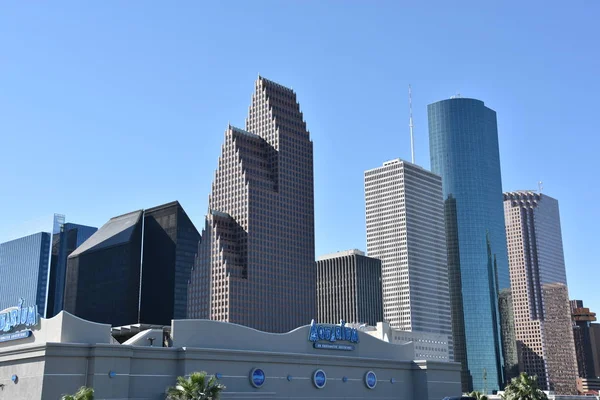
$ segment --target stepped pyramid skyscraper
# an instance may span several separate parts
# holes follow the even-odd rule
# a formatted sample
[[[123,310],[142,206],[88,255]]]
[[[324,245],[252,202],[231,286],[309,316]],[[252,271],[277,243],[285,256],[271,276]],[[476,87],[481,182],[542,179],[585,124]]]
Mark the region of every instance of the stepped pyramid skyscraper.
[[[209,208],[188,290],[188,318],[207,318],[241,324],[269,332],[286,332],[309,323],[316,313],[315,298],[314,209],[313,166],[313,145],[294,92],[290,89],[260,77],[256,82],[245,130],[229,126],[225,133],[225,139],[209,199]]]

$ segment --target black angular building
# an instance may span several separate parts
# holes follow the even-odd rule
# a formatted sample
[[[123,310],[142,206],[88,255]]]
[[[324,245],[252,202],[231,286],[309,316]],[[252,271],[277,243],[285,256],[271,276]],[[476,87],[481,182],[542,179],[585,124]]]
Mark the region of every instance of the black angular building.
[[[171,319],[185,319],[187,300],[187,285],[193,264],[200,235],[179,203],[173,202],[145,210],[140,210],[112,218],[68,257],[64,301],[64,310],[87,320],[120,326],[138,323],[153,324],[170,324]]]

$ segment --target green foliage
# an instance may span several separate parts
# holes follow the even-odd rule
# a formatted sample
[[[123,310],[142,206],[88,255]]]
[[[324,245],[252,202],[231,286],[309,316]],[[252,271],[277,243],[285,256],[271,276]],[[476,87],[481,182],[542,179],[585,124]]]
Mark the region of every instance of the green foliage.
[[[537,376],[529,376],[523,372],[519,376],[512,379],[510,383],[506,386],[505,391],[502,397],[505,400],[548,400],[547,396],[538,386],[538,380]]]
[[[227,388],[223,385],[218,383],[215,376],[208,376],[205,371],[192,373],[189,378],[179,376],[177,379],[176,385],[167,389],[167,400],[217,400],[220,396],[220,392]]]
[[[469,393],[468,392],[467,396],[473,398],[477,400],[488,400],[488,397],[482,393],[478,391],[474,391]]]
[[[71,395],[63,395],[60,400],[93,400],[94,398],[94,390],[95,389],[84,386],[83,386],[79,388],[79,389],[75,394]]]

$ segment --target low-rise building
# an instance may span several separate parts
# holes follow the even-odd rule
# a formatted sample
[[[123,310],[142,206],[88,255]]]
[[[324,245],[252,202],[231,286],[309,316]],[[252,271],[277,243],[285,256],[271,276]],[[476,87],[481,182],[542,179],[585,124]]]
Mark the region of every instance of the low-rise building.
[[[110,325],[85,321],[64,311],[50,319],[34,318],[35,307],[21,306],[0,312],[0,327],[5,331],[0,336],[0,397],[13,400],[56,399],[66,393],[74,393],[81,385],[95,388],[95,398],[109,400],[140,399],[163,400],[166,388],[174,385],[178,376],[185,376],[197,371],[205,371],[226,386],[221,399],[288,399],[292,398],[313,399],[371,399],[438,400],[447,396],[457,396],[461,393],[459,364],[426,360],[413,360],[414,343],[398,345],[384,342],[361,331],[344,325],[321,325],[314,323],[283,334],[268,333],[231,323],[209,320],[175,320],[167,327],[138,324],[112,329]],[[133,334],[121,344],[112,335]],[[26,319],[17,320],[17,315],[26,315]]]
[[[378,322],[376,327],[370,326],[365,326],[358,328],[372,336],[389,343],[402,345],[413,342],[414,346],[414,350],[413,359],[426,360],[450,362],[449,348],[452,340],[451,336],[447,335],[422,332],[404,331],[391,328],[389,324],[385,322]]]

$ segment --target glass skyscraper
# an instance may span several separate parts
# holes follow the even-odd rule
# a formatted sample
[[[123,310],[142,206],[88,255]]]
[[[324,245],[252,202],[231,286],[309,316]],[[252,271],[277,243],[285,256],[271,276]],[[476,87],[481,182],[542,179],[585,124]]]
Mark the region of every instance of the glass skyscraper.
[[[455,361],[461,362],[463,371],[462,382],[464,391],[474,389],[489,392],[500,389],[503,382],[502,369],[503,362],[498,305],[498,290],[510,287],[508,266],[496,113],[479,100],[455,97],[428,105],[428,116],[431,168],[432,172],[441,176],[445,208],[448,251],[448,267],[453,318],[453,328]]]
[[[18,304],[20,297],[24,300],[24,306],[38,305],[38,313],[44,317],[45,313],[50,243],[50,233],[42,232],[0,244],[0,271],[2,275],[2,288],[0,292],[0,311]]]
[[[65,223],[64,215],[55,214],[54,221],[50,262],[50,267],[46,318],[52,317],[59,313],[63,308],[63,299],[64,293],[67,261],[67,257],[78,247],[96,232],[98,228],[70,223]]]

